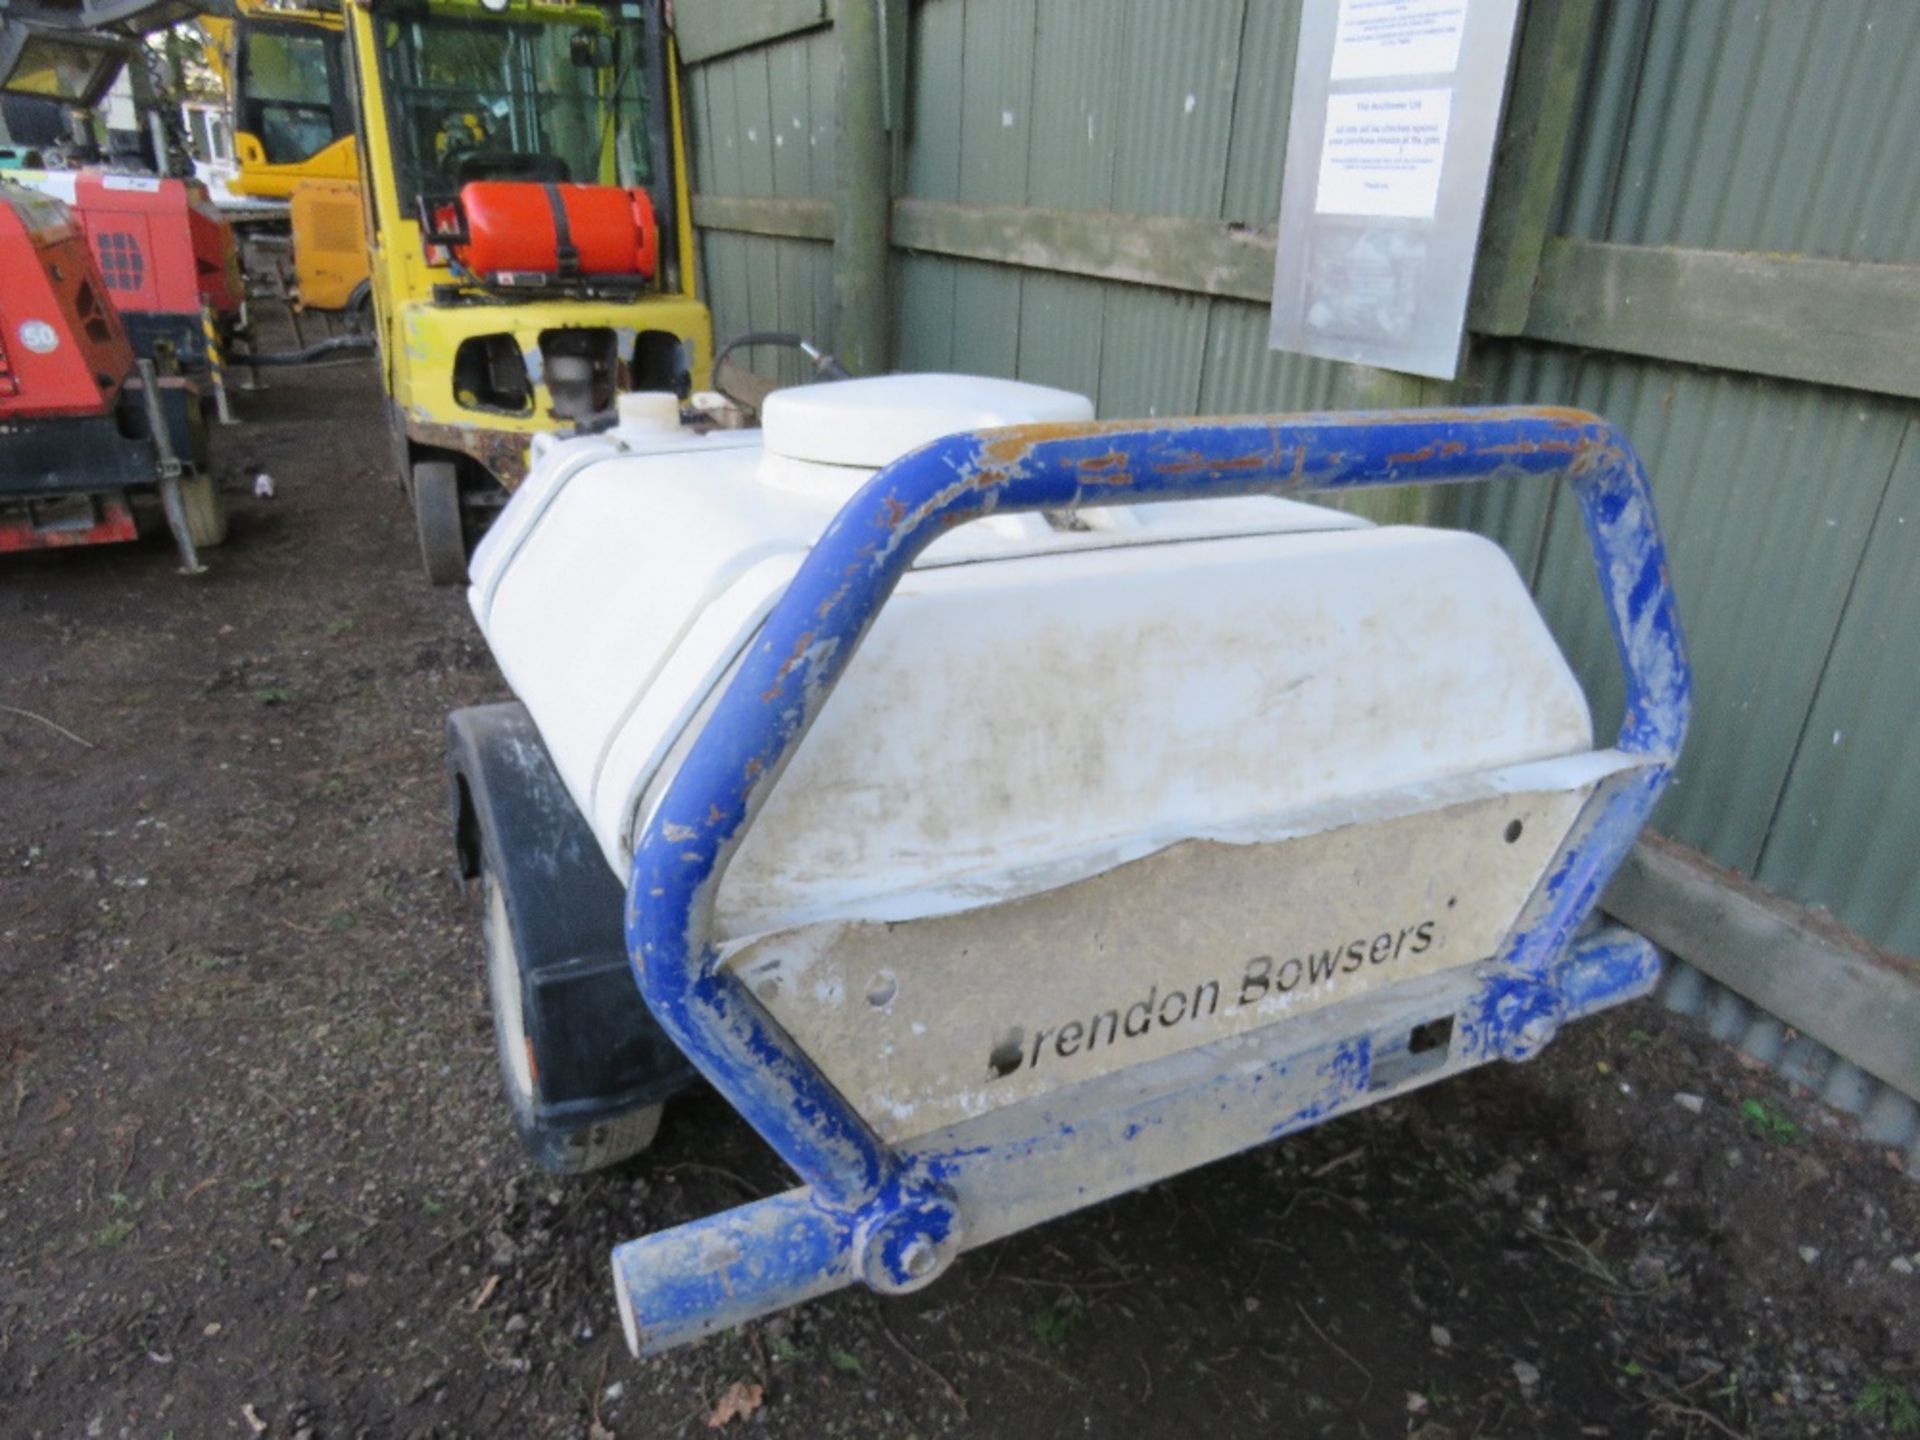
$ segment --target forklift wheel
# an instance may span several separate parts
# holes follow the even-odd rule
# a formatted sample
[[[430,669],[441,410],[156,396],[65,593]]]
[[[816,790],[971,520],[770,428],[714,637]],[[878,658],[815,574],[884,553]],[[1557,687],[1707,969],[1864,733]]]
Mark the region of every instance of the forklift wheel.
[[[422,559],[429,581],[435,585],[457,584],[466,581],[466,553],[457,470],[453,461],[419,461],[412,465],[412,495]]]
[[[537,1103],[538,1058],[523,1022],[523,987],[526,983],[506,907],[505,892],[493,872],[491,857],[486,857],[482,867],[483,935],[499,1066],[514,1122],[526,1152],[542,1168],[554,1174],[579,1174],[603,1168],[640,1153],[651,1143],[658,1129],[663,1109],[661,1104],[645,1106],[605,1119],[572,1126],[540,1116]]]
[[[218,547],[227,537],[227,516],[211,475],[201,472],[182,474],[179,480],[179,493],[189,535],[196,549]]]

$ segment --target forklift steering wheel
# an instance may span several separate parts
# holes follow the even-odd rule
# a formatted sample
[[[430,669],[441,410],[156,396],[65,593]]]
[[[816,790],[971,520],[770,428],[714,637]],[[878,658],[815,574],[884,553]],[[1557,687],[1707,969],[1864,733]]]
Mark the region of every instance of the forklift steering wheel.
[[[465,157],[484,148],[492,140],[492,132],[484,113],[479,110],[447,111],[441,118],[433,137],[436,164],[450,175]]]

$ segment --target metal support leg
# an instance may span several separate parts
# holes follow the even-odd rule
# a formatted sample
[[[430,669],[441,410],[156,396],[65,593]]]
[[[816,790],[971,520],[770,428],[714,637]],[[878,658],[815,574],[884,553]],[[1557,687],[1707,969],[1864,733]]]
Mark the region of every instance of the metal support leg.
[[[206,569],[198,560],[197,553],[188,528],[180,491],[180,476],[176,474],[160,476],[158,487],[164,512],[182,562],[180,574],[196,575],[205,573]]]
[[[182,561],[181,574],[201,575],[206,569],[199,561],[188,525],[180,489],[181,464],[173,450],[159,393],[157,373],[151,360],[142,359],[137,362],[148,424],[155,448],[157,485],[166,519]]]

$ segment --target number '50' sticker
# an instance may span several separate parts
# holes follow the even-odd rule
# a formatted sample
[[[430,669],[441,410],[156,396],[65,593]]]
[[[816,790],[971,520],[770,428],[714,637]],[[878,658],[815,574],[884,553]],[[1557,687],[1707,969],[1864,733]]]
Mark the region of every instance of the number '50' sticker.
[[[55,350],[60,342],[58,333],[52,325],[42,320],[28,320],[19,325],[17,333],[20,341],[28,350],[38,354],[46,354]]]

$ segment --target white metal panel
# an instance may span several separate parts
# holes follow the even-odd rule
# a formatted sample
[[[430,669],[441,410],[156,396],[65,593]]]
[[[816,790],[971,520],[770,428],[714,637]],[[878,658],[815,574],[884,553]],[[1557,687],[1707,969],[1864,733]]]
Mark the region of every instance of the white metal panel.
[[[1067,1086],[1493,956],[1610,760],[1581,755],[1441,787],[1417,787],[1393,797],[1404,813],[1381,816],[1378,805],[1302,817],[1303,834],[1264,843],[1183,842],[1071,885],[965,913],[893,923],[827,923],[766,936],[728,962],[774,1017],[887,1142],[895,1143]]]

